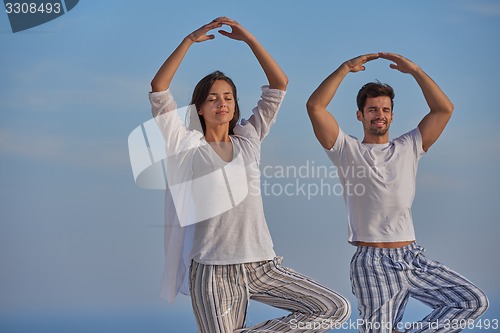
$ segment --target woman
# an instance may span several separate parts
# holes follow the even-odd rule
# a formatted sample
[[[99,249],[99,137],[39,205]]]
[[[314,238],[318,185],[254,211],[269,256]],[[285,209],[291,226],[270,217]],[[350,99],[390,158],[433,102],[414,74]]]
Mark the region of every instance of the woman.
[[[188,240],[171,252],[179,253],[182,247],[187,254],[186,258],[190,264],[189,285],[193,308],[199,331],[208,333],[221,332],[323,332],[347,320],[350,314],[350,307],[347,300],[335,292],[281,265],[281,257],[276,257],[263,211],[258,164],[260,159],[260,144],[274,122],[289,80],[278,65],[252,34],[235,21],[224,17],[219,17],[188,35],[162,65],[152,82],[151,100],[153,112],[165,138],[168,160],[168,181],[179,224],[188,228],[179,228]],[[173,76],[191,45],[213,39],[215,35],[207,35],[208,31],[228,25],[232,32],[219,31],[223,36],[245,42],[250,48],[263,69],[269,84],[262,88],[262,96],[249,119],[238,124],[239,114],[236,88],[232,80],[220,72],[215,72],[202,79],[195,88],[192,101],[202,132],[186,128],[173,110],[177,107],[169,90]],[[290,311],[290,315],[267,321],[245,329],[246,312],[249,298]],[[179,267],[167,267],[166,276],[178,286],[183,278],[182,261]],[[167,294],[175,296],[179,287],[168,290]],[[176,238],[167,231],[167,242]]]

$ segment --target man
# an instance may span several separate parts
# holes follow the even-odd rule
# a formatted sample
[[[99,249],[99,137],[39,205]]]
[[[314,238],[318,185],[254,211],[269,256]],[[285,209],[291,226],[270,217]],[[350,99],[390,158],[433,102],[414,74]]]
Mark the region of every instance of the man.
[[[307,109],[316,137],[340,172],[348,214],[349,242],[358,247],[351,262],[351,281],[353,291],[357,298],[360,318],[362,323],[359,327],[360,332],[396,332],[401,329],[404,309],[410,296],[423,302],[433,309],[431,313],[419,322],[413,324],[407,332],[459,332],[488,308],[487,296],[468,280],[445,266],[424,256],[422,248],[416,244],[411,213],[411,207],[415,192],[416,176],[419,158],[431,147],[443,131],[453,112],[453,104],[438,86],[419,66],[400,55],[389,53],[375,53],[360,56],[347,61],[323,81],[307,102]],[[393,89],[388,85],[377,82],[368,83],[362,87],[357,96],[358,110],[356,114],[364,129],[364,137],[362,142],[342,132],[335,118],[325,109],[333,98],[341,82],[348,74],[365,70],[365,63],[379,58],[392,61],[391,68],[412,75],[420,87],[430,110],[415,129],[393,140],[389,141],[389,129],[393,119]],[[359,189],[353,193],[348,188]]]

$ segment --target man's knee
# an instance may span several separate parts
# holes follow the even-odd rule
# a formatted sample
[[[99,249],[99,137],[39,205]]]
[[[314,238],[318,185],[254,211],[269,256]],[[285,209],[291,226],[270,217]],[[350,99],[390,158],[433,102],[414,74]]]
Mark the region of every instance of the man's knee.
[[[489,301],[486,295],[482,290],[478,289],[478,290],[475,294],[475,299],[472,306],[473,312],[472,318],[474,319],[480,316],[488,309],[489,305]]]

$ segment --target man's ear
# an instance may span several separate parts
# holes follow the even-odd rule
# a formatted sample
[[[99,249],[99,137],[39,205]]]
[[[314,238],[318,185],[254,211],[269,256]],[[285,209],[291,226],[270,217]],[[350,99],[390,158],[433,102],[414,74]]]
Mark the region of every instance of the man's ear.
[[[357,120],[362,121],[363,116],[364,116],[362,112],[358,110],[357,109],[356,114]]]

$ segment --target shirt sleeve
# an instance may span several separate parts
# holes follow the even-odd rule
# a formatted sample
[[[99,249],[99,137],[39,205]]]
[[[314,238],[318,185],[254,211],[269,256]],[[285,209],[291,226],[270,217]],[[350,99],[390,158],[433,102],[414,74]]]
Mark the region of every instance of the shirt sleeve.
[[[264,86],[260,89],[262,90],[261,98],[258,102],[256,107],[252,111],[252,116],[247,120],[242,118],[241,125],[245,127],[252,124],[261,142],[266,137],[275,121],[282,102],[285,96],[286,92],[282,90],[268,88],[270,86]]]
[[[165,145],[167,156],[172,155],[191,147],[193,143],[195,146],[203,135],[197,131],[191,131],[187,129],[176,111],[177,109],[177,105],[169,89],[162,91],[149,93],[149,97],[152,108],[152,113],[157,124],[165,141]]]
[[[393,141],[398,141],[403,144],[408,144],[412,146],[414,154],[418,161],[425,153],[424,149],[423,151],[422,141],[422,137],[419,129],[418,127],[402,135]]]
[[[342,130],[339,126],[339,132],[336,140],[332,148],[330,149],[325,149],[325,151],[327,155],[337,167],[340,163],[341,156],[344,150],[347,143],[346,141],[348,137]]]
[[[157,92],[149,92],[149,98],[152,108],[152,113],[153,117],[156,117],[167,112],[175,110],[177,106],[172,94],[171,95],[170,88],[166,90]]]

